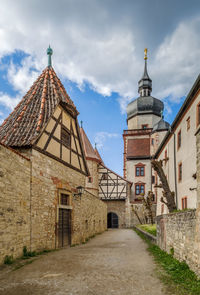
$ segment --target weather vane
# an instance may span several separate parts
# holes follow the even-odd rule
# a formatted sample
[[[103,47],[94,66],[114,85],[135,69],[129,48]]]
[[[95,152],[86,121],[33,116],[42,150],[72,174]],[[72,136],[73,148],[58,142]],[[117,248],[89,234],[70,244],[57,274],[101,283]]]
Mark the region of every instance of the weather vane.
[[[147,58],[147,53],[148,49],[146,48],[145,47],[144,52],[145,56],[144,54],[144,60],[147,60],[148,56]]]

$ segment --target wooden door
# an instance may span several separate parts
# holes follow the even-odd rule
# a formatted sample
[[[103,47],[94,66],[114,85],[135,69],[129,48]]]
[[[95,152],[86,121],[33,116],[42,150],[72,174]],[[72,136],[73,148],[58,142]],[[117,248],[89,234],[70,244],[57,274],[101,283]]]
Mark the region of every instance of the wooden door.
[[[59,208],[59,218],[58,235],[58,246],[61,247],[65,247],[69,245],[70,245],[71,241],[71,211],[67,209],[63,209]]]

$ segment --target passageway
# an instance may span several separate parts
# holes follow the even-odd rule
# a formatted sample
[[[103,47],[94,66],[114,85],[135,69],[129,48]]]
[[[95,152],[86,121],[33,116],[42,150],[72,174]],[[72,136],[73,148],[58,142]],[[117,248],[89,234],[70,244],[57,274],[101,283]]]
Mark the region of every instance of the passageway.
[[[163,286],[156,276],[155,271],[155,265],[151,257],[146,250],[146,245],[132,230],[126,229],[111,229],[104,233],[95,237],[86,244],[61,250],[41,256],[31,264],[27,265],[20,269],[6,273],[5,269],[0,271],[0,294],[3,295],[63,295],[72,295],[76,294],[83,295],[109,295],[113,294],[118,295],[164,295]]]

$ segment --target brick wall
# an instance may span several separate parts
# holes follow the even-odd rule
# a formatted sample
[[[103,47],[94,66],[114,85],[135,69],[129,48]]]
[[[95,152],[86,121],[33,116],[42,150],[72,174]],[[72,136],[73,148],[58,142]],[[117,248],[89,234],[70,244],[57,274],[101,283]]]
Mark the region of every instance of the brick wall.
[[[2,263],[5,256],[8,255],[12,255],[15,257],[20,256],[24,245],[30,246],[30,161],[19,155],[10,149],[0,145],[0,263]]]

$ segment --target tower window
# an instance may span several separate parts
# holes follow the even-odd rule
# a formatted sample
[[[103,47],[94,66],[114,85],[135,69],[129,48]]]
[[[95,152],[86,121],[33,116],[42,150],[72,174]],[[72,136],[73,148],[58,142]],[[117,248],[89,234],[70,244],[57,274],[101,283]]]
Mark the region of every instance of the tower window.
[[[148,128],[148,124],[142,124],[142,129],[147,129]]]
[[[144,165],[140,164],[141,165],[137,165],[135,169],[135,175],[138,176],[145,176],[145,169]]]
[[[145,188],[144,184],[139,184],[141,183],[135,185],[135,195],[138,195],[146,193],[145,192]]]
[[[62,142],[66,147],[70,148],[71,142],[71,138],[70,134],[66,129],[62,127],[61,132],[61,138]]]

